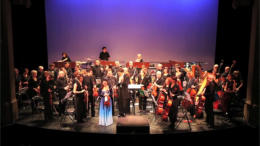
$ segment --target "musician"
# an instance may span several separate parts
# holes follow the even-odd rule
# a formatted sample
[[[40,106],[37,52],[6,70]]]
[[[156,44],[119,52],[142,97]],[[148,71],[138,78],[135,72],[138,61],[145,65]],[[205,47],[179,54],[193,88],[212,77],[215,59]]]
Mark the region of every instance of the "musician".
[[[50,74],[47,72],[46,76],[43,78],[40,84],[40,91],[42,98],[43,96],[44,104],[44,117],[45,121],[51,120],[52,118],[52,108],[51,103],[52,105],[51,101],[52,96],[51,95],[54,88],[54,84],[52,83]]]
[[[228,74],[226,82],[224,88],[224,95],[223,99],[224,97],[223,110],[223,114],[224,112],[227,119],[228,117],[227,121],[228,120],[231,118],[230,111],[230,104],[234,95],[236,87],[236,84],[234,80],[233,79],[231,74]]]
[[[38,68],[37,77],[39,81],[39,83],[42,79],[44,75],[43,72],[44,74],[44,67],[43,66],[39,66]]]
[[[129,64],[128,71],[130,75],[130,77],[134,77],[136,71],[134,67],[133,66],[133,61],[129,61]]]
[[[175,123],[177,120],[178,108],[179,102],[179,98],[178,100],[177,96],[180,95],[180,91],[179,87],[177,83],[177,78],[175,77],[174,76],[171,80],[170,84],[168,84],[164,87],[168,94],[168,97],[173,100],[172,105],[170,108],[169,113],[168,115],[171,123],[170,126],[171,129],[174,129],[175,127]],[[169,78],[170,80],[169,76],[167,79]]]
[[[15,74],[15,90],[17,94],[19,91],[20,86],[21,88],[21,77],[19,73],[19,71],[16,67],[14,70]]]
[[[150,82],[151,82],[151,78],[148,74],[147,72],[147,68],[144,68],[144,70],[143,68],[138,76],[138,84],[142,84],[143,86],[140,92],[139,93],[139,106],[140,112],[146,112],[146,108],[147,98],[149,97],[146,97],[143,91],[143,90],[147,90],[147,88]]]
[[[206,121],[210,128],[214,128],[214,118],[213,107],[213,103],[215,95],[215,91],[217,86],[214,80],[215,76],[213,75],[209,75],[207,79],[207,84],[202,94],[203,95],[206,97],[205,104],[206,120]]]
[[[28,87],[29,76],[28,75],[26,72],[24,72],[22,77],[21,78],[21,84],[22,88],[27,87]]]
[[[103,46],[105,47],[102,47],[102,53],[101,51],[99,56],[100,60],[104,60],[108,61],[110,57],[110,55],[107,51],[107,47]]]
[[[109,125],[113,124],[112,109],[112,102],[111,98],[113,93],[111,87],[109,87],[107,79],[103,79],[101,88],[99,90],[99,96],[101,99],[99,113],[99,125],[105,126],[109,126]]]
[[[75,82],[73,86],[73,92],[76,96],[76,118],[78,123],[83,123],[84,121],[83,122],[84,114],[84,95],[86,92],[85,88],[84,90],[83,81],[83,77],[80,73],[75,80]]]
[[[163,73],[163,65],[161,64],[157,64],[156,72],[157,71],[161,71],[159,72]]]
[[[167,77],[170,77],[168,66],[167,68],[166,66],[163,70],[163,77],[165,81]]]
[[[57,75],[58,73],[55,67],[55,63],[54,65],[53,63],[49,65],[49,70],[48,68],[49,73],[54,79],[55,81],[57,79]]]
[[[113,76],[112,70],[109,70],[107,73],[106,77],[105,78],[107,79],[109,87],[113,88],[114,92],[117,92],[116,87],[117,83],[117,79]],[[112,104],[112,115],[114,116],[115,115],[114,106],[115,99],[114,99],[115,94],[113,94],[114,96],[111,96]]]
[[[135,62],[143,62],[142,56],[143,55],[139,53],[138,55],[137,53],[137,58]]]
[[[208,72],[213,74],[216,78],[219,78],[215,75],[217,75],[218,67],[219,67],[218,64],[216,64],[212,67],[214,68],[210,70],[208,70]]]
[[[93,76],[92,71],[91,69],[87,69],[87,75],[84,77],[83,82],[84,87],[88,92],[88,102],[87,106],[89,107],[89,105],[91,105],[91,115],[93,117],[95,117],[95,98],[93,96],[93,89],[95,86],[95,78]],[[86,112],[89,112],[90,110],[88,111]]]
[[[62,57],[61,62],[71,62],[71,60],[67,53],[63,52],[62,53]]]
[[[165,80],[162,78],[162,74],[161,71],[157,71],[156,74],[156,79],[154,84],[157,88],[156,93],[157,91],[157,96],[155,97],[156,101],[159,95],[160,88],[162,88],[164,84]]]
[[[124,69],[120,68],[122,69],[119,69],[118,75],[118,79],[116,80],[118,80],[117,84],[118,82],[119,98],[118,100],[119,104],[119,117],[123,116],[124,117],[125,115],[130,113],[130,109],[129,107],[130,103],[129,98],[128,85],[130,81],[130,77],[124,73]]]
[[[95,63],[96,64],[92,67],[93,75],[94,75],[96,79],[101,79],[103,75],[103,69],[100,64],[100,60],[96,60]],[[99,82],[98,84],[100,84]]]
[[[230,73],[233,73],[235,71],[239,71],[239,67],[237,63],[237,61],[238,60],[234,59],[232,61],[231,70],[230,68]]]
[[[230,71],[230,67],[228,66],[226,66],[224,72],[223,71],[222,76],[226,78]]]
[[[241,100],[242,97],[240,97],[241,89],[243,86],[243,80],[241,76],[240,72],[235,70],[233,73],[233,78],[236,84],[235,91],[236,98],[238,101]]]
[[[65,70],[66,70],[67,76],[68,78],[72,78],[73,74],[72,69],[70,67],[70,63],[68,62],[66,62],[64,66]]]
[[[117,74],[120,68],[120,62],[119,61],[115,61],[115,65],[112,69],[113,71],[113,75],[116,76],[117,76]]]
[[[37,77],[37,72],[36,70],[32,70],[31,72],[31,76],[28,82],[28,94],[30,99],[32,100],[31,105],[32,109],[32,113],[36,112],[35,111],[35,107],[36,108],[34,103],[32,99],[33,99],[33,97],[39,94],[39,88],[40,90],[39,81]],[[36,101],[35,101],[36,103],[38,102]]]
[[[63,101],[63,100],[67,93],[68,87],[67,81],[65,77],[65,73],[63,71],[59,71],[58,76],[56,82],[56,89],[58,94],[59,102],[59,115],[60,117],[62,113],[63,115],[65,111],[66,101],[67,100]]]

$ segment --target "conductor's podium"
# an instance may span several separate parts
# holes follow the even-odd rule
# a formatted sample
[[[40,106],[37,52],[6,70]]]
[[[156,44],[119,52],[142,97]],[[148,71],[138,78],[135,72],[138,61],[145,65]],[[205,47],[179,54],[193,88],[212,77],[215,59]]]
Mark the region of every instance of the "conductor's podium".
[[[119,117],[117,123],[117,129],[116,129],[118,134],[137,134],[135,133],[144,134],[149,134],[150,130],[150,128],[149,123],[147,118],[141,116],[127,115],[124,117]]]

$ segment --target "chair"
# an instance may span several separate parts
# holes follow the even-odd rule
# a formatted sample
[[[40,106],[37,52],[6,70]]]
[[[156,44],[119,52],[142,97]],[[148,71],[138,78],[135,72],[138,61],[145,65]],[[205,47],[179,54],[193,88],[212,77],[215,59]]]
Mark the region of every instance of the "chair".
[[[75,110],[74,101],[74,97],[73,95],[70,97],[65,99],[68,101],[66,103],[64,115],[63,113],[60,119],[60,126],[62,126],[62,124],[66,118],[66,117],[70,117],[69,118],[73,123],[74,125],[75,117]]]

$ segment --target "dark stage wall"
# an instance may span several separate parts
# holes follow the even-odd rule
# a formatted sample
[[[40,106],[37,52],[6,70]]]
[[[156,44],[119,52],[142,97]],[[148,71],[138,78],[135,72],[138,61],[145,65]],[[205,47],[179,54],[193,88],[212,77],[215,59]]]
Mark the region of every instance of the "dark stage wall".
[[[214,64],[217,26],[218,6],[218,0],[165,0],[161,1],[155,0],[91,0],[46,0],[45,5],[47,30],[48,50],[49,64],[61,58],[61,51],[68,52],[72,60],[77,61],[86,60],[87,57],[94,59],[98,58],[102,46],[107,46],[111,56],[111,60],[127,61],[136,59],[137,53],[142,53],[145,61],[166,61],[170,60],[189,61],[196,61],[209,63],[203,68],[208,69]]]

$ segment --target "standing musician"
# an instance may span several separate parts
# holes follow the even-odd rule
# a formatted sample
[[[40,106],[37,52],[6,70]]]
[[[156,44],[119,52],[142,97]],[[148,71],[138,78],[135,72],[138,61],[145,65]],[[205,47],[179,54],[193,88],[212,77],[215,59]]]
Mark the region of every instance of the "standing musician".
[[[67,53],[63,52],[62,53],[62,60],[61,58],[60,62],[71,62],[71,60]]]
[[[230,67],[228,66],[226,66],[224,72],[223,71],[222,76],[226,78],[230,71]]]
[[[96,85],[95,84],[95,80],[92,74],[92,70],[91,69],[87,69],[87,74],[84,78],[83,80],[83,84],[86,91],[87,89],[88,93],[88,100],[87,107],[88,105],[87,109],[89,109],[89,105],[91,105],[91,116],[94,117],[95,117],[95,98],[93,96],[93,89]],[[90,110],[88,110],[87,112],[88,114]]]
[[[171,99],[173,101],[169,111],[169,114],[168,114],[171,124],[170,123],[170,128],[173,129],[175,128],[175,123],[177,120],[178,109],[179,101],[177,97],[179,94],[180,96],[180,91],[179,87],[177,83],[177,79],[176,77],[170,78],[168,76],[167,81],[169,83],[165,84],[165,85],[163,90],[166,91],[167,95],[169,99],[167,100]]]
[[[120,68],[120,62],[119,61],[115,61],[115,66],[112,68],[113,74],[116,78],[117,76],[117,74]]]
[[[73,92],[76,96],[76,118],[78,123],[83,123],[84,121],[83,122],[84,114],[84,94],[88,93],[87,92],[84,88],[83,81],[83,77],[80,73],[75,80],[75,82],[73,86]]]
[[[161,64],[157,64],[156,71],[161,71],[159,72],[163,73],[163,65]]]
[[[241,94],[241,89],[243,86],[243,80],[239,71],[234,71],[233,74],[233,78],[236,84],[235,91],[236,100],[239,102],[243,99],[242,98],[240,94]]]
[[[206,120],[206,121],[210,128],[214,128],[214,118],[213,107],[213,103],[215,95],[215,91],[217,87],[217,85],[214,80],[215,76],[211,74],[212,75],[208,75],[207,82],[206,86],[203,92],[201,93],[206,97],[205,104]]]
[[[128,85],[130,81],[130,77],[124,73],[124,69],[121,68],[118,73],[118,80],[117,84],[118,82],[119,98],[118,100],[119,104],[119,117],[124,117],[125,115],[130,113],[130,109],[129,107],[130,103],[129,98]]]
[[[101,65],[100,64],[100,60],[96,60],[95,63],[95,64],[92,68],[93,74],[96,80],[96,83],[98,87],[101,85],[101,79],[103,76],[103,69]]]
[[[37,77],[37,72],[36,70],[32,70],[31,72],[31,76],[28,82],[28,94],[32,101],[31,104],[32,109],[32,113],[36,112],[35,111],[35,107],[36,109],[34,102],[32,98],[37,95],[39,95],[40,91],[39,81]]]
[[[63,100],[67,93],[68,88],[69,89],[66,78],[65,77],[65,73],[63,71],[59,71],[57,80],[56,81],[56,89],[58,94],[59,102],[59,115],[60,117],[62,113],[63,115],[65,111],[66,99],[64,102]]]
[[[163,77],[165,81],[167,77],[170,77],[168,66],[167,68],[166,66],[163,70]]]
[[[107,47],[103,46],[105,47],[102,47],[102,53],[101,51],[99,56],[100,60],[104,60],[108,61],[110,57],[110,55],[107,51]]]
[[[115,115],[114,108],[114,104],[115,100],[114,97],[116,97],[118,93],[117,92],[116,86],[117,82],[117,80],[113,75],[112,70],[108,70],[107,75],[105,77],[107,80],[109,87],[111,87],[112,88],[114,92],[113,91],[113,96],[111,96],[112,104],[112,115],[114,116]]]
[[[68,78],[72,78],[73,74],[72,69],[70,67],[70,63],[68,62],[66,62],[64,67],[66,71],[67,75]]]
[[[52,115],[52,92],[54,89],[54,83],[52,82],[50,74],[47,72],[46,76],[43,79],[40,84],[40,91],[42,98],[43,96],[44,104],[44,113],[45,121],[51,120],[53,118]]]
[[[145,96],[144,91],[145,90],[147,90],[147,88],[150,82],[151,82],[151,78],[148,74],[147,68],[143,68],[138,76],[138,84],[142,84],[143,86],[140,92],[139,93],[139,108],[141,112],[146,112],[146,108],[147,98],[149,98]]]
[[[225,113],[226,118],[230,119],[231,118],[230,111],[230,104],[234,95],[236,87],[236,84],[234,80],[233,79],[231,74],[228,74],[226,82],[224,88],[224,93],[225,91],[223,99],[224,100],[223,105],[223,113]]]

